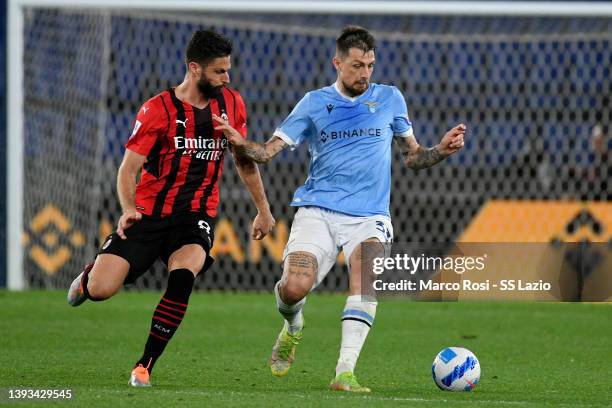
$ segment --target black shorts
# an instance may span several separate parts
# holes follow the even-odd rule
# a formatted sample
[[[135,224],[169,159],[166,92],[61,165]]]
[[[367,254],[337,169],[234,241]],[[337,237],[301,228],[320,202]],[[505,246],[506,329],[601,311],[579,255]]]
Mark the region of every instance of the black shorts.
[[[123,231],[127,239],[121,239],[116,232],[108,236],[98,254],[114,254],[126,260],[130,265],[130,271],[124,283],[132,283],[149,269],[159,257],[167,266],[169,258],[175,251],[188,244],[197,244],[203,247],[207,255],[205,263],[200,273],[206,271],[214,261],[209,255],[214,239],[214,230],[216,219],[194,213],[158,218],[154,218],[144,215],[141,220]]]

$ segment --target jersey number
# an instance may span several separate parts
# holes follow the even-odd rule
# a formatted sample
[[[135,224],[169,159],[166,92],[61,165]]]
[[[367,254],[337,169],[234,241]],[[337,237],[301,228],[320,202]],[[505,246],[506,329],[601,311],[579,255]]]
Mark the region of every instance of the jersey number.
[[[207,222],[203,220],[199,220],[198,225],[199,228],[204,230],[208,233],[206,234],[210,234],[210,226]]]

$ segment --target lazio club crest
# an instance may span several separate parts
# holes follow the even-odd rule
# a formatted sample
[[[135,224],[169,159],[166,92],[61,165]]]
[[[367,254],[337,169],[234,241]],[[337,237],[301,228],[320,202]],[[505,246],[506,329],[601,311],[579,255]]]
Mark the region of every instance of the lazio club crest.
[[[367,101],[363,103],[368,106],[368,108],[371,113],[375,113],[376,109],[376,107],[378,104],[378,102],[371,101]]]

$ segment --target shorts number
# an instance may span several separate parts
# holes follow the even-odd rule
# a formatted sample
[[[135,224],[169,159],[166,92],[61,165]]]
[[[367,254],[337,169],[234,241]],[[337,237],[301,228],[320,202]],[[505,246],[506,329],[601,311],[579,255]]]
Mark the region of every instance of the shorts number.
[[[376,229],[382,232],[384,236],[385,236],[387,241],[390,241],[391,239],[391,234],[389,230],[382,221],[376,221]]]
[[[206,234],[210,234],[210,226],[207,222],[203,220],[199,220],[198,225],[199,228],[204,230],[208,233]]]

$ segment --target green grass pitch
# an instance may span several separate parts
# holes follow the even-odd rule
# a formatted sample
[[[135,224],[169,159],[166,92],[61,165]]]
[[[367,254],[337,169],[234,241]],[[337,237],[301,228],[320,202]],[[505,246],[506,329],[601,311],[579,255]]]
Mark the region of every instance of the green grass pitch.
[[[31,291],[22,293],[0,292],[0,387],[71,388],[75,394],[73,402],[57,402],[54,406],[92,407],[97,406],[211,407],[218,406],[272,407],[319,406],[348,407],[409,406],[529,406],[609,406],[611,400],[612,304],[504,303],[422,303],[403,301],[380,301],[376,321],[364,348],[356,372],[361,383],[374,389],[370,395],[356,395],[327,391],[333,373],[340,343],[340,317],[345,295],[311,295],[305,308],[306,328],[289,376],[279,379],[270,375],[267,359],[281,323],[272,294],[195,293],[183,324],[158,363],[152,377],[153,388],[133,389],[127,385],[130,369],[141,353],[149,328],[151,314],[160,293],[123,293],[108,301],[100,303],[87,302],[76,309],[66,305],[64,292]],[[479,386],[472,393],[451,393],[438,390],[431,379],[431,364],[436,353],[446,346],[464,346],[475,352],[481,362],[482,374]],[[17,406],[43,406],[38,403],[9,404]]]

